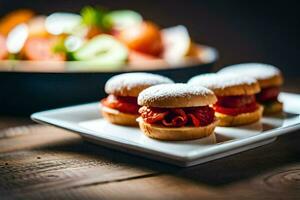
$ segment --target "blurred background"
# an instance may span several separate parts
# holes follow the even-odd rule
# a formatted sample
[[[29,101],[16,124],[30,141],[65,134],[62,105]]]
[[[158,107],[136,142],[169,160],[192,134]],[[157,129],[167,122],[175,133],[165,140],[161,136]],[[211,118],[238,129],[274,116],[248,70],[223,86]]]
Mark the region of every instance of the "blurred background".
[[[130,9],[141,13],[144,19],[153,21],[162,28],[175,26],[180,24],[186,26],[193,42],[214,47],[219,51],[219,58],[213,67],[215,71],[224,66],[244,62],[260,62],[272,64],[281,69],[285,77],[285,85],[289,84],[295,87],[299,85],[294,82],[300,76],[299,53],[300,40],[298,39],[300,31],[299,21],[300,15],[297,3],[292,1],[274,1],[270,3],[256,0],[248,1],[241,1],[233,0],[229,1],[211,0],[178,0],[174,1],[168,0],[161,1],[155,0],[132,1],[126,0],[38,0],[0,0],[0,17],[11,11],[21,8],[28,8],[33,10],[38,14],[48,15],[54,12],[73,12],[77,13],[85,6],[101,6],[112,10],[125,9]],[[103,89],[106,80],[116,74],[112,73],[94,73],[90,71],[86,73],[26,73],[8,72],[2,71],[0,75],[0,113],[4,113],[17,115],[22,114],[28,115],[33,112],[88,102],[97,101],[106,95]],[[193,75],[211,71],[213,61],[204,67],[200,64],[198,68],[171,68],[156,72],[174,79],[178,82],[184,82]],[[36,52],[36,45],[33,45],[29,52]],[[140,70],[146,70],[142,64]],[[20,102],[20,99],[29,100]]]
[[[300,40],[298,39],[299,35],[299,10],[296,2],[288,1],[274,1],[270,2],[256,1],[239,1],[233,0],[229,1],[207,0],[178,0],[174,1],[168,0],[161,1],[155,0],[132,1],[120,0],[63,0],[40,1],[26,0],[0,0],[0,15],[19,8],[32,8],[38,13],[43,13],[47,14],[56,11],[79,11],[84,5],[101,5],[113,9],[119,9],[126,8],[135,10],[141,13],[146,19],[150,19],[158,24],[162,27],[166,27],[179,24],[183,24],[188,28],[192,38],[197,42],[209,45],[217,48],[220,54],[220,58],[215,67],[215,69],[225,65],[236,63],[252,61],[263,62],[272,64],[282,69],[286,75],[292,76],[296,76],[300,74],[299,60],[298,61]]]

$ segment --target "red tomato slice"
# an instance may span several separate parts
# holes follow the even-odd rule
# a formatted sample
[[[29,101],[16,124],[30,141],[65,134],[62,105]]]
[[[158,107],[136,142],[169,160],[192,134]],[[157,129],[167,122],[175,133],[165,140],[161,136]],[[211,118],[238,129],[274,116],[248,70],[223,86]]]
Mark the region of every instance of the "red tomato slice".
[[[164,118],[165,119],[161,122],[166,126],[175,127],[181,127],[187,124],[188,122],[188,118],[184,110],[185,109],[179,108],[173,108],[175,109],[170,109],[170,113],[168,117]]]
[[[197,108],[199,109],[194,109],[194,108],[187,111],[188,113],[192,113],[198,119],[200,124],[199,126],[205,126],[213,122],[215,117],[214,114],[214,109],[208,106],[204,106],[202,107]],[[194,124],[196,127],[195,123]]]
[[[61,53],[54,53],[53,50],[53,40],[46,38],[29,38],[26,42],[24,48],[24,53],[26,57],[28,60],[47,61],[61,61],[65,60],[65,55]]]
[[[154,69],[159,69],[163,66],[167,66],[168,65],[166,61],[159,57],[152,56],[152,55],[132,50],[129,51],[128,62],[129,66],[128,64],[129,69],[137,70]]]
[[[200,125],[200,121],[195,115],[190,113],[191,114],[187,114],[187,115],[190,119],[195,127],[199,127]]]
[[[145,122],[152,124],[162,121],[169,112],[165,109],[155,108],[149,108],[145,106],[144,106],[139,109],[139,113],[140,113]]]
[[[148,54],[142,53],[137,51],[131,50],[129,53],[129,62],[143,62],[152,61],[157,59],[157,57],[152,56]]]
[[[4,36],[0,35],[0,60],[2,60],[6,58],[7,58],[8,54],[6,46],[6,41]]]
[[[280,88],[277,86],[273,87],[270,87],[262,89],[260,93],[256,95],[257,101],[262,102],[268,101],[277,100],[277,98],[280,92]]]
[[[123,97],[111,95],[109,95],[109,96],[101,101],[102,104],[107,107],[118,110],[121,112],[125,113],[134,114],[138,114],[139,107],[137,103],[137,98],[135,97]]]
[[[167,127],[181,127],[187,125],[192,125],[196,127],[203,126],[205,126],[213,122],[214,118],[214,109],[207,106],[188,108],[156,108],[144,106],[140,108],[139,112],[144,121],[151,124],[161,124]]]
[[[215,104],[222,107],[230,108],[233,108],[242,107],[248,104],[254,103],[255,101],[255,96],[253,95],[242,95],[238,96],[218,96],[218,102]]]
[[[246,105],[242,107],[231,108],[229,107],[224,107],[216,105],[214,107],[216,112],[217,112],[228,115],[234,116],[244,113],[254,112],[258,107],[258,104],[256,103],[252,103],[247,105]]]
[[[121,41],[128,47],[133,50],[134,50],[148,54],[155,56],[159,56],[162,52],[163,48],[162,40],[159,28],[158,26],[151,22],[144,22],[140,24],[139,24],[134,27],[131,27],[123,30],[117,34],[116,35],[119,39]]]

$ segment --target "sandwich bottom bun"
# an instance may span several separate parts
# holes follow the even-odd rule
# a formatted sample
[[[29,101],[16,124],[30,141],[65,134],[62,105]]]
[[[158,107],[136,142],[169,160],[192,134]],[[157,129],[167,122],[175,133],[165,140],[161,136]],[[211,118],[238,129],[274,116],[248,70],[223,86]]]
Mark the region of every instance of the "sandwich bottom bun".
[[[256,111],[249,113],[244,113],[234,116],[224,114],[216,112],[215,111],[215,115],[219,120],[218,126],[235,126],[244,125],[256,122],[257,121],[262,117],[263,109],[262,105],[261,107],[260,105],[259,107]]]
[[[264,106],[264,110],[263,114],[265,115],[269,115],[276,114],[282,112],[283,108],[283,103],[278,101],[275,101],[271,103],[266,105],[262,105]]]
[[[202,127],[182,127],[170,128],[159,125],[155,125],[144,122],[142,118],[140,116],[137,120],[139,123],[140,128],[146,136],[159,140],[174,141],[186,140],[190,140],[202,138],[208,136],[213,133],[218,121],[217,119],[212,123],[206,126]]]
[[[110,122],[114,124],[126,126],[138,126],[138,124],[136,120],[138,117],[138,115],[129,114],[127,113],[123,113],[117,110],[113,109],[103,106],[101,106],[101,112],[104,118]]]

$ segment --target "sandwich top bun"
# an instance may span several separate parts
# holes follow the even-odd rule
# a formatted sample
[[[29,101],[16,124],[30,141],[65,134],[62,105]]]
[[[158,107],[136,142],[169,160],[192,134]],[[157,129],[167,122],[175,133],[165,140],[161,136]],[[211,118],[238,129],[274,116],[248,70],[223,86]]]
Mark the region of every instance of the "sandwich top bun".
[[[218,100],[212,91],[206,88],[199,86],[194,86],[182,83],[175,84],[163,84],[150,87],[141,92],[138,97],[138,104],[142,106],[165,108],[188,107],[208,106],[207,105],[213,104]]]
[[[224,96],[245,95],[252,95],[257,93],[260,91],[260,87],[257,81],[253,78],[245,76],[240,76],[229,74],[223,74],[207,73],[209,74],[204,74],[196,76],[192,78],[188,81],[188,84],[192,85],[196,85],[205,87],[211,90],[218,96]]]
[[[118,96],[128,96],[137,97],[140,92],[145,89],[151,86],[159,84],[169,83],[173,83],[174,82],[170,79],[166,77],[159,75],[148,73],[125,73],[118,75],[114,76],[107,81],[105,85],[105,92],[108,94],[112,94]]]
[[[259,83],[261,88],[263,88],[273,86],[278,86],[282,85],[283,81],[283,78],[280,70],[272,65],[260,63],[243,63],[241,64],[237,64],[226,67],[220,70],[218,73],[227,74],[233,74],[242,76],[247,75],[245,76],[250,76],[256,79]]]

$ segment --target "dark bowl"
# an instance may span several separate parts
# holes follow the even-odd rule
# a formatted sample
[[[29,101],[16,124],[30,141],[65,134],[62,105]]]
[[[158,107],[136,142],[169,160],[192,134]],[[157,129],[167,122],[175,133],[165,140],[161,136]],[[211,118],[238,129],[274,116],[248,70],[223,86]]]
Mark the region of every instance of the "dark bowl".
[[[185,82],[192,76],[203,73],[210,72],[218,57],[217,51],[213,48],[199,45],[202,50],[201,59],[180,63],[179,65],[160,68],[141,70],[126,70],[109,72],[89,71],[69,71],[49,70],[49,62],[35,62],[25,61],[13,62],[4,61],[0,62],[0,114],[27,115],[37,111],[89,102],[96,101],[105,96],[103,88],[104,84],[111,76],[125,72],[132,71],[144,71],[164,75],[172,79],[177,82]],[[47,70],[37,71],[42,68]],[[63,62],[67,64],[70,62]]]

